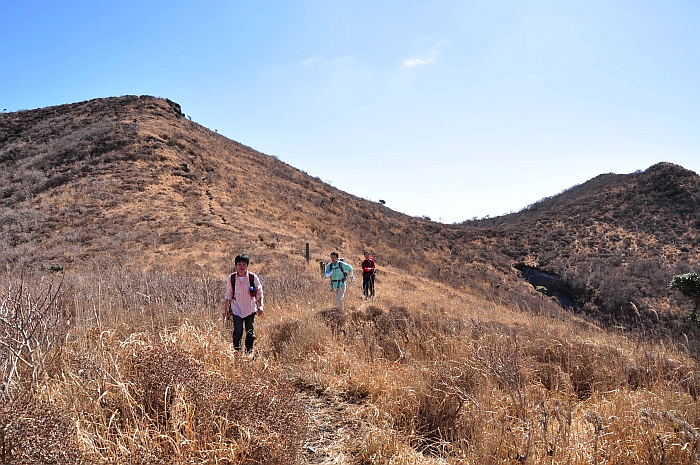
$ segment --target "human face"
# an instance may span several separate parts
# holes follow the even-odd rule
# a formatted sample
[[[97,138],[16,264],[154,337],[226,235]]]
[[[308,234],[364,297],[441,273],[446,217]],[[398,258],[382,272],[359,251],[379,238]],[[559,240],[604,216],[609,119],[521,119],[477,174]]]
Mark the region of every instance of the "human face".
[[[371,258],[370,257],[370,253],[369,252],[365,252],[364,254],[364,258],[367,259]]]
[[[334,265],[337,262],[338,258],[336,255],[332,255],[329,257],[331,257],[331,261]]]
[[[243,276],[246,274],[248,265],[243,261],[241,261],[236,264],[236,269],[237,273],[239,276]]]

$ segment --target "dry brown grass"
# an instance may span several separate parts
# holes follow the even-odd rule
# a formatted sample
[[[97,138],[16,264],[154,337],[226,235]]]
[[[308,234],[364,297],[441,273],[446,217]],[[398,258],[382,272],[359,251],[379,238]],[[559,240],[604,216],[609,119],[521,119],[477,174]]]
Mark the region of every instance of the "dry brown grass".
[[[121,267],[97,267],[90,272],[66,276],[58,293],[55,274],[24,278],[38,296],[47,295],[70,329],[60,341],[40,339],[39,348],[47,346],[30,390],[20,390],[21,382],[10,383],[4,394],[2,415],[8,463],[20,463],[21,458],[63,453],[63,461],[102,463],[326,463],[380,464],[457,463],[698,463],[698,363],[680,353],[611,334],[562,314],[550,301],[536,296],[527,306],[540,305],[536,313],[505,304],[499,294],[488,300],[424,279],[410,279],[388,268],[377,279],[378,299],[363,302],[358,282],[350,286],[345,313],[329,307],[331,297],[315,266],[291,263],[262,276],[270,299],[266,315],[258,319],[258,356],[251,361],[231,354],[228,331],[218,323],[223,282],[200,272],[179,275],[157,270],[134,272]],[[51,424],[64,447],[21,451],[15,444],[23,440],[19,419],[27,424]],[[4,275],[4,298],[30,302],[28,295],[11,294],[20,278]],[[32,376],[26,371],[14,377]]]
[[[667,275],[697,262],[697,222],[692,203],[698,192],[697,176],[667,165],[612,181],[604,176],[516,215],[481,222],[481,228],[444,225],[402,215],[374,202],[353,197],[270,157],[227,139],[183,118],[178,106],[160,98],[127,96],[0,116],[0,256],[6,271],[0,277],[0,463],[462,464],[537,463],[567,464],[700,463],[699,373],[696,329],[681,321],[677,306],[666,292]],[[219,323],[225,277],[237,252],[249,252],[265,286],[267,313],[258,319],[256,357],[252,360],[232,356],[229,330]],[[350,286],[344,312],[333,309],[328,286],[319,276],[317,262],[336,248],[354,265],[365,248],[372,249],[380,265],[375,302],[362,301],[359,282]],[[512,260],[547,267],[579,291],[597,320],[638,325],[640,334],[605,331],[565,311],[516,277]],[[66,276],[39,271],[53,262],[66,266]],[[302,257],[305,243],[311,243],[312,263],[306,265]]]
[[[664,341],[681,340],[691,354],[697,344],[697,329],[667,324],[667,338],[658,324],[678,312],[657,286],[660,308],[647,310],[635,298],[653,288],[643,283],[668,281],[655,255],[672,257],[667,266],[690,266],[697,257],[690,210],[681,222],[655,219],[669,206],[650,198],[665,190],[642,182],[652,207],[639,211],[645,192],[611,198],[565,206],[580,189],[524,213],[523,221],[491,228],[463,228],[407,217],[376,203],[353,197],[272,158],[224,138],[182,117],[177,106],[166,100],[131,96],[1,116],[0,256],[7,271],[0,278],[0,363],[3,386],[0,396],[0,451],[2,463],[268,463],[425,464],[569,463],[573,464],[698,463],[699,362]],[[512,259],[562,272],[567,283],[599,282],[602,296],[654,338],[605,331],[570,314],[514,276]],[[236,253],[249,252],[266,288],[267,313],[259,321],[256,359],[240,359],[230,353],[230,331],[219,324],[225,276]],[[332,308],[327,284],[321,280],[316,262],[336,248],[354,265],[365,247],[373,250],[380,266],[375,302],[362,301],[359,283],[350,286],[344,313]],[[697,178],[662,165],[668,181],[687,180],[676,192],[697,192]],[[65,279],[39,270],[53,262],[66,266]],[[626,220],[648,219],[642,231],[629,231]],[[302,259],[305,243],[311,243],[312,264]],[[566,276],[566,258],[582,270]],[[590,184],[591,196],[606,195]]]
[[[577,311],[612,328],[620,325],[666,343],[683,344],[697,359],[700,349],[696,328],[688,321],[684,300],[665,288],[672,274],[689,271],[699,260],[696,209],[700,187],[699,176],[680,167],[662,163],[640,174],[604,175],[515,214],[458,225],[445,225],[403,215],[375,202],[351,196],[274,158],[228,139],[185,118],[176,103],[147,96],[125,96],[0,115],[0,260],[5,264],[38,268],[55,262],[77,270],[98,259],[116,261],[135,270],[164,267],[219,276],[229,270],[231,259],[240,249],[256,256],[258,269],[273,276],[283,257],[300,258],[309,242],[313,261],[324,259],[333,248],[350,257],[369,247],[383,266],[397,266],[413,275],[446,283],[456,289],[535,311],[547,310],[524,290],[503,291],[517,282],[516,262],[541,267],[560,276],[563,289],[575,303]]]
[[[359,463],[429,463],[432,456],[453,463],[543,463],[664,463],[694,463],[697,459],[697,383],[698,363],[684,355],[615,335],[548,311],[539,316],[491,301],[478,300],[454,293],[431,282],[417,282],[407,287],[397,275],[385,277],[379,300],[368,304],[355,299],[346,313],[325,309],[309,314],[291,309],[285,321],[271,327],[269,349],[277,362],[288,367],[300,386],[326,396],[331,393],[362,407],[367,425],[355,459]],[[651,399],[656,399],[654,429],[646,419]],[[423,457],[419,462],[406,450],[419,451]]]

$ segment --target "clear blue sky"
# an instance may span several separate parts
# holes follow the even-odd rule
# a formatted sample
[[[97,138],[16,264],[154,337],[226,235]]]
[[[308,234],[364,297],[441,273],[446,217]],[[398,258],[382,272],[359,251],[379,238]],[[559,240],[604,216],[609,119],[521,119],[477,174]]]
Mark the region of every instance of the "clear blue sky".
[[[449,222],[513,211],[605,172],[629,173],[666,160],[700,173],[700,3],[693,1],[386,1],[145,1],[7,1],[0,2],[0,110],[14,111],[124,94],[148,94],[174,99],[192,119],[232,139],[278,158],[359,197],[386,201],[387,206],[408,214]]]

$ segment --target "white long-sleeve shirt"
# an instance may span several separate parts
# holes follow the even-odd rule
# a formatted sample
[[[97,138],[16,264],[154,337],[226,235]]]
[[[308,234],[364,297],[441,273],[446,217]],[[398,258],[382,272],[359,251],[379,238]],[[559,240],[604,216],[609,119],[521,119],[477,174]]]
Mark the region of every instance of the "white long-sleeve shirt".
[[[263,289],[260,281],[257,275],[253,273],[256,292],[255,297],[251,296],[249,291],[250,283],[249,272],[247,271],[245,275],[241,277],[234,273],[228,277],[226,284],[225,299],[230,300],[230,306],[234,315],[244,318],[257,311],[256,303],[256,299],[260,300],[260,309],[264,307],[263,294]],[[235,290],[235,300],[232,292],[231,279],[236,279]]]

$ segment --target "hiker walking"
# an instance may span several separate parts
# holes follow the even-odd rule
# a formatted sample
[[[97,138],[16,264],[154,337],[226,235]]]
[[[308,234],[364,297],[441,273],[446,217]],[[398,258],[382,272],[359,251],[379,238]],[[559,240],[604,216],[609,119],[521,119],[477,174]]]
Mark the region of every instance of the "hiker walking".
[[[350,282],[354,282],[354,277],[353,268],[348,264],[343,261],[339,260],[339,253],[334,251],[330,254],[331,262],[326,265],[324,277],[330,278],[331,286],[331,291],[335,293],[335,306],[341,310],[345,309],[343,300],[346,288],[346,279],[349,274],[350,278]]]
[[[256,314],[263,315],[263,289],[258,276],[247,269],[250,261],[247,254],[238,254],[234,260],[236,271],[227,278],[225,295],[226,305],[224,316],[224,320],[233,319],[233,331],[232,335],[234,350],[240,352],[242,340],[245,325],[245,352],[251,355],[255,338],[254,321]]]
[[[376,265],[373,257],[371,256],[369,251],[364,251],[364,259],[361,264],[363,272],[363,292],[365,300],[369,299],[374,298],[375,294],[374,283],[376,272]]]

